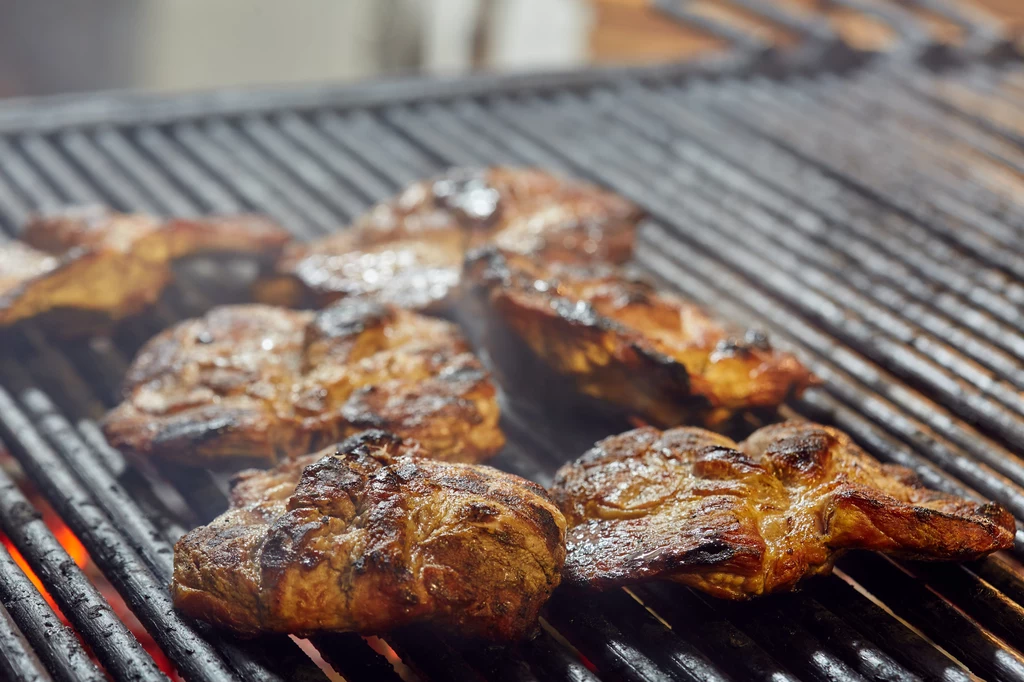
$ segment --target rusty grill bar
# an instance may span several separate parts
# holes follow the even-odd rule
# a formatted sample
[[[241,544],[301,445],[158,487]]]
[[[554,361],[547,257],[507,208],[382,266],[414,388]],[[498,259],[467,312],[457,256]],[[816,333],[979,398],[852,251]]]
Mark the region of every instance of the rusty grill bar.
[[[828,60],[781,77],[770,55],[752,67],[734,56],[719,64],[341,90],[148,101],[114,97],[0,110],[0,228],[12,238],[29,212],[72,202],[104,202],[123,210],[182,215],[243,210],[265,211],[306,240],[327,233],[409,182],[456,164],[534,164],[596,180],[641,203],[653,216],[640,235],[639,261],[668,285],[740,323],[768,328],[779,346],[797,351],[826,384],[783,410],[838,425],[879,458],[914,468],[932,487],[1000,502],[1024,523],[1024,206],[1019,202],[1024,164],[1024,64],[1015,59],[975,59],[1005,44],[996,32],[957,16],[973,40],[940,70],[928,49],[877,59],[839,49],[827,24],[775,13],[774,20],[807,37]],[[922,565],[869,555],[846,556],[833,576],[810,582],[802,592],[743,604],[723,603],[677,585],[654,584],[580,600],[558,593],[546,608],[540,637],[513,646],[481,646],[415,627],[386,637],[387,646],[422,680],[463,680],[1024,680],[1024,528],[1013,552],[964,566]],[[189,680],[326,680],[326,674],[288,637],[235,641],[175,615],[167,596],[173,542],[185,529],[210,520],[227,505],[222,480],[202,470],[136,471],[105,443],[94,421],[118,400],[118,384],[131,357],[152,333],[219,303],[245,300],[241,264],[194,265],[151,312],[119,327],[112,339],[71,344],[48,338],[30,325],[5,337],[0,367],[0,438],[29,480],[66,523],[181,676]],[[66,551],[9,474],[0,470],[0,527],[48,590],[50,604],[0,545],[0,676],[21,680],[164,680],[166,676]],[[570,430],[507,398],[504,425],[510,444],[493,464],[547,485],[555,468],[619,425],[589,425]],[[385,647],[354,635],[336,633],[311,640],[325,662],[351,682],[401,679]],[[944,9],[937,0],[919,0],[911,5]],[[742,0],[752,12],[764,3]]]

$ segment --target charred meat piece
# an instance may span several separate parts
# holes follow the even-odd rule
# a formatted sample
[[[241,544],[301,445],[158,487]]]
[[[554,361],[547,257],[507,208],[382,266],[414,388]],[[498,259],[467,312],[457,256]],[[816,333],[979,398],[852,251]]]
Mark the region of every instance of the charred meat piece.
[[[804,577],[829,573],[837,557],[847,549],[869,549],[918,560],[970,560],[1013,545],[1015,522],[1011,515],[995,503],[982,504],[925,488],[910,469],[878,463],[836,429],[810,423],[788,422],[759,429],[740,445],[720,435],[697,428],[678,428],[661,432],[649,426],[605,439],[578,460],[560,469],[552,491],[570,526],[565,583],[599,589],[658,579],[674,580],[723,598],[738,599],[791,589]]]
[[[99,207],[84,207],[35,218],[29,222],[19,240],[0,244],[0,327],[48,313],[59,314],[62,331],[90,331],[137,312],[154,302],[172,277],[170,262],[184,256],[208,252],[277,253],[290,238],[285,229],[260,217],[246,215],[162,220],[143,215],[118,214]]]
[[[175,606],[186,614],[244,634],[277,633],[310,634],[323,631],[382,633],[413,623],[429,623],[464,635],[513,640],[533,630],[541,607],[558,584],[565,555],[565,520],[541,486],[486,466],[431,460],[423,449],[378,430],[356,434],[338,446],[279,465],[275,470],[243,473],[233,492],[230,509],[210,524],[187,533],[175,546],[172,593]]]
[[[702,309],[667,292],[660,291],[621,268],[605,264],[545,263],[487,248],[471,256],[467,271],[490,318],[488,335],[496,361],[508,358],[517,365],[524,353],[510,346],[519,345],[532,360],[572,379],[578,392],[614,405],[629,414],[661,427],[697,420],[712,424],[746,409],[776,407],[790,395],[798,394],[815,380],[794,356],[773,349],[764,333],[755,331],[734,335]]]
[[[414,184],[394,198],[371,209],[348,229],[312,244],[294,245],[278,261],[277,274],[257,284],[256,295],[260,301],[281,305],[321,307],[340,298],[363,295],[413,310],[441,310],[459,282],[466,249],[492,242],[506,251],[550,259],[574,261],[604,260],[621,263],[630,257],[640,210],[625,199],[584,182],[565,179],[534,169],[491,168],[487,169],[457,169],[435,179]]]
[[[130,367],[124,385],[124,402],[106,416],[103,428],[112,445],[131,454],[200,465],[236,465],[247,460],[266,464],[305,453],[367,428],[385,428],[420,442],[439,458],[472,462],[487,458],[503,446],[494,385],[453,324],[365,301],[351,300],[315,313],[260,305],[223,306],[167,329],[146,343]]]

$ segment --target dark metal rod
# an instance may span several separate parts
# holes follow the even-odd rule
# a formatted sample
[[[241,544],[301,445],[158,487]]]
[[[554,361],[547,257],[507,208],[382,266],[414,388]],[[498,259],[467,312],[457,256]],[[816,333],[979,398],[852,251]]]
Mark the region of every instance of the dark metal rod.
[[[660,669],[680,678],[701,681],[727,680],[731,678],[720,663],[714,662],[691,642],[681,637],[674,631],[668,628],[633,598],[621,590],[613,590],[600,595],[588,595],[601,615],[590,619],[596,626],[599,619],[608,623],[599,625],[603,628],[614,628],[622,639],[628,639],[633,642],[639,651],[657,664]],[[579,597],[568,596],[553,602],[546,609],[549,620],[557,609],[574,609],[569,618],[575,617],[575,605]]]
[[[825,579],[808,581],[805,587],[806,592],[868,636],[891,656],[927,679],[939,679],[951,682],[969,682],[973,679],[969,672],[945,653],[859,592],[838,576]]]
[[[719,607],[733,623],[743,623],[744,629],[774,656],[783,660],[802,677],[822,681],[839,679],[860,680],[868,679],[839,656],[844,647],[837,647],[833,641],[827,646],[818,631],[812,632],[798,622],[777,609],[761,609],[757,604],[751,609],[739,604],[726,604]],[[890,679],[915,679],[895,666],[900,673]],[[874,661],[873,672],[877,672],[878,661]],[[857,646],[858,642],[849,645]]]
[[[1000,249],[1001,243],[979,230],[965,230],[960,227],[961,222],[940,210],[930,210],[919,202],[912,202],[901,196],[893,193],[886,187],[874,182],[870,175],[855,166],[847,166],[836,156],[829,157],[827,153],[798,136],[769,128],[768,123],[734,111],[727,104],[713,104],[716,112],[727,117],[745,127],[766,136],[806,161],[816,164],[828,174],[868,194],[871,199],[885,204],[911,217],[920,225],[940,232],[944,237],[956,241],[987,261],[1019,276],[1024,275],[1024,266],[1009,253]],[[981,221],[988,222],[987,215]]]
[[[176,614],[164,586],[145,570],[140,570],[141,560],[92,501],[89,496],[36,432],[5,390],[0,389],[0,434],[31,480],[87,548],[92,558],[182,674],[190,679],[214,682],[237,679],[209,644]],[[80,592],[96,590],[82,577],[86,585],[78,585],[75,594],[64,594],[58,602],[80,632],[102,628],[106,641],[97,638],[93,646],[107,670],[125,670],[125,679],[157,668],[97,593],[98,610],[85,613]],[[33,567],[53,592],[55,598],[71,584],[51,562],[37,561]],[[6,530],[19,547],[31,547],[31,542],[17,543],[16,526]],[[37,558],[36,552],[21,551],[31,563]],[[123,639],[114,650],[111,633]],[[28,523],[22,528],[35,528],[38,524]],[[5,501],[14,498],[14,494],[4,494]],[[68,557],[63,566],[74,563]],[[130,654],[131,650],[138,653],[134,659]]]
[[[107,515],[124,534],[157,577],[165,581],[170,580],[173,564],[173,549],[160,532],[140,510],[130,496],[107,469],[99,461],[45,394],[37,389],[29,389],[18,396],[22,407],[34,421],[38,430],[89,490]],[[40,466],[48,466],[51,462],[42,460]]]
[[[989,268],[984,271],[984,276],[980,278],[978,270],[969,273],[974,279],[996,291],[1003,298],[1013,295],[1018,292],[1024,294],[1024,289],[999,272]],[[974,316],[961,309],[950,311],[946,308],[945,313],[956,318],[958,322],[969,325]],[[922,273],[926,278],[935,282],[941,290],[948,287],[932,269],[924,269]],[[935,288],[922,289],[922,295],[916,296],[926,305],[932,305],[932,298],[935,298]],[[1000,335],[998,331],[986,337],[991,343],[1001,343],[1006,341]],[[905,140],[913,134],[909,131],[900,130],[893,134],[900,136],[899,140]],[[892,139],[878,145],[892,147],[898,143],[898,139]],[[869,260],[860,260],[865,265],[870,267],[877,262]],[[1018,312],[1009,319],[1021,322],[1021,317]],[[942,147],[949,155],[950,144],[946,143]],[[900,261],[902,254],[894,254],[896,262]],[[972,192],[976,202],[978,199],[978,192]],[[875,127],[883,127],[883,121],[879,121]],[[1002,205],[1006,204],[1007,198],[1000,198]],[[957,185],[967,184],[958,178]],[[826,238],[830,235],[824,234],[821,238]],[[930,291],[932,297],[929,297],[926,291]],[[806,127],[811,128],[812,124],[808,123]],[[984,335],[984,327],[980,332]],[[985,358],[981,358],[981,362],[985,362]],[[1024,325],[1019,325],[1023,330]],[[874,154],[875,158],[880,154]],[[943,190],[946,194],[949,190]],[[978,284],[972,284],[975,288]],[[974,331],[980,331],[973,327]],[[1005,211],[1001,214],[1006,215]]]
[[[1024,480],[1024,476],[1019,469],[1020,461],[1007,451],[1006,456],[990,457],[991,451],[987,447],[979,447],[976,433],[967,434],[962,431],[956,432],[954,428],[954,438],[958,432],[964,436],[957,441],[961,446],[971,450],[975,456],[988,459],[988,463],[999,468],[1006,473],[1013,476],[1018,480]],[[691,210],[699,203],[700,198],[691,195],[687,197],[686,202]],[[917,412],[926,418],[929,410],[921,410]],[[948,436],[952,425],[947,422],[946,427]],[[847,270],[848,275],[855,277],[856,273]],[[849,297],[844,297],[845,302],[850,303]],[[709,219],[717,219],[720,214]]]
[[[297,149],[293,142],[265,120],[257,117],[247,117],[239,123],[241,129],[274,163],[282,167],[282,171],[302,182],[305,188],[329,205],[332,213],[330,225],[336,224],[334,214],[354,215],[365,209],[365,202],[354,194],[346,185],[339,182],[318,159]]]
[[[554,682],[598,682],[598,677],[582,661],[546,631],[542,631],[538,636],[519,645],[520,655],[529,662],[531,668],[542,679]]]
[[[923,130],[920,126],[921,117],[914,117],[912,126],[907,111],[894,105],[888,97],[867,99],[859,87],[841,88],[835,79],[822,77],[809,82],[805,88],[787,88],[763,81],[757,81],[756,93],[785,108],[797,101],[808,108],[805,113],[816,111],[828,120],[860,123],[866,114],[871,116],[873,124],[865,140],[875,140],[878,156],[871,161],[885,163],[886,173],[910,172],[918,180],[937,182],[947,192],[956,196],[998,218],[1018,227],[1024,219],[1019,208],[1005,200],[1011,198],[1007,188],[974,168],[1009,171],[1019,165],[998,152],[994,158],[984,150],[992,148],[986,135],[979,136],[984,148],[977,149],[962,138],[979,139],[978,135],[954,135],[947,125],[928,125]],[[1006,233],[1001,224],[985,221],[977,226],[982,229],[993,230],[998,236]],[[924,200],[930,200],[927,184],[909,187]],[[815,116],[804,116],[801,108],[801,119],[813,121]],[[858,138],[858,146],[864,142]]]
[[[737,51],[751,53],[762,53],[772,49],[772,44],[760,36],[749,30],[737,27],[722,20],[710,17],[694,10],[688,0],[656,0],[652,3],[655,8],[676,21],[693,26],[705,32],[726,42]]]
[[[798,679],[739,627],[728,620],[708,602],[697,597],[691,591],[665,583],[652,583],[630,589],[642,600],[644,604],[666,620],[683,638],[693,641],[717,661],[737,679],[778,682],[791,681]],[[794,650],[794,655],[801,655]]]
[[[979,580],[977,575],[961,567],[919,562],[902,562],[901,567],[912,574],[951,602],[994,634],[1006,641],[1024,648],[1024,614],[1024,607],[990,585]]]
[[[856,320],[829,314],[836,306],[806,289],[806,285],[797,285],[778,270],[763,273],[749,265],[752,256],[730,246],[723,250],[721,244],[738,244],[717,232],[732,229],[746,232],[744,243],[752,241],[758,245],[757,252],[769,248],[773,259],[782,264],[797,277],[805,277],[809,266],[806,262],[797,268],[794,255],[787,250],[774,247],[737,223],[725,220],[722,212],[697,216],[694,206],[698,203],[693,196],[684,201],[673,200],[667,183],[662,197],[654,197],[650,188],[632,182],[634,197],[642,193],[646,202],[654,202],[677,215],[681,211],[706,220],[715,220],[716,232],[693,231],[712,251],[717,252],[740,269],[764,281],[827,325],[831,331],[865,349],[868,354],[880,358],[899,371],[929,386],[960,411],[983,423],[1011,443],[1024,445],[1024,417],[1008,409],[1004,405],[1024,413],[1024,401],[1017,391],[992,379],[989,384],[973,389],[959,380],[948,376],[947,371],[930,358],[956,362],[940,344],[934,341],[918,350],[911,350],[901,343],[893,344],[899,338],[882,324],[898,325],[902,323],[895,317],[877,321],[874,315]],[[638,144],[632,140],[615,142],[615,132],[609,131],[591,145],[585,155],[606,165],[613,161],[622,163],[623,153]],[[965,375],[972,370],[963,361],[954,366]],[[847,306],[857,304],[856,299],[848,295],[842,298]],[[885,338],[870,332],[870,325],[888,334]],[[842,287],[832,278],[829,283]],[[610,148],[603,149],[605,142]]]
[[[165,210],[176,216],[185,217],[196,214],[196,203],[176,186],[171,176],[160,171],[146,159],[142,150],[129,142],[124,133],[114,128],[108,128],[96,132],[92,139],[96,147],[104,153],[127,174],[134,178],[141,187]]]
[[[856,553],[839,562],[842,570],[880,599],[896,613],[914,623],[919,629],[970,667],[973,672],[985,677],[1009,680],[1024,680],[1024,657],[995,638],[987,631],[884,558],[867,553]]]
[[[660,205],[665,205],[665,215],[674,219],[678,214],[679,206],[675,204],[669,205],[659,199],[651,196],[646,185],[642,187],[638,184],[632,181],[631,177],[618,172],[614,168],[612,159],[605,157],[594,158],[589,154],[580,153],[575,146],[572,151],[566,150],[566,154],[571,154],[580,165],[580,168],[588,168],[620,189],[628,189],[627,193],[642,197],[649,206],[654,206],[656,201]],[[681,221],[675,220],[677,229],[685,230],[687,235],[691,235],[696,239],[713,245],[712,250],[720,252],[726,257],[731,258],[735,257],[734,240],[727,240],[730,246],[726,248],[722,238],[709,229],[699,229],[689,221]],[[981,477],[975,476],[972,480],[972,484],[977,485],[977,480],[986,483],[991,490],[995,481],[987,474]],[[531,126],[526,124],[534,134],[541,134],[540,121],[535,121],[536,125]],[[503,119],[507,122],[514,118],[518,121],[525,120],[520,112],[517,117],[509,117]],[[779,275],[773,272],[763,275],[777,280]],[[694,263],[693,267],[706,265],[703,261],[699,263]],[[793,316],[789,313],[781,313],[784,317],[789,318]],[[596,142],[589,146],[593,148],[598,146]],[[999,498],[1006,500],[1006,495],[1002,494]],[[666,245],[671,245],[673,240],[669,239]],[[954,463],[955,459],[949,459],[949,463]],[[1015,491],[1015,495],[1021,495],[1020,491]],[[1006,491],[1005,483],[1001,487]],[[799,293],[794,291],[794,296]],[[756,293],[750,292],[751,296]],[[1024,508],[1019,505],[1020,510]]]
[[[816,151],[824,158],[842,155],[848,176],[859,178],[864,174],[864,184],[908,213],[919,212],[929,225],[942,225],[942,216],[969,222],[984,238],[1005,245],[1013,244],[1015,221],[1012,212],[1002,215],[1012,221],[1009,225],[974,208],[984,198],[996,199],[987,189],[971,188],[953,173],[956,159],[947,148],[940,153],[930,146],[912,145],[914,137],[903,137],[898,145],[888,144],[881,126],[871,126],[853,139],[834,136],[834,126],[844,126],[851,122],[841,110],[825,108],[820,94],[812,98],[796,88],[782,89],[758,79],[746,90],[695,88],[687,93],[694,100],[701,101],[707,98],[711,105],[756,100],[759,110],[758,127],[793,147],[799,144],[791,134],[792,124],[799,122],[808,142],[813,138]],[[904,207],[901,197],[913,192],[913,202]],[[854,164],[848,162],[858,157],[864,161]],[[862,167],[870,169],[870,173],[863,173]],[[790,103],[791,98],[798,100],[799,104]]]
[[[590,661],[596,666],[599,676],[609,675],[614,679],[626,680],[630,682],[660,682],[673,679],[659,664],[640,649],[635,638],[624,633],[608,621],[592,601],[592,594],[585,599],[566,597],[565,592],[556,592],[547,606],[550,612],[545,618],[561,633]],[[561,603],[567,599],[572,603]]]
[[[40,515],[8,476],[0,470],[0,519],[3,529],[44,585],[64,614],[90,647],[107,670],[119,680],[166,680],[154,662],[123,623],[116,616],[109,605],[78,567],[43,521]],[[39,614],[24,623],[33,638],[40,636],[54,639],[54,646],[70,644],[60,630],[59,621],[48,608],[41,612],[45,625],[39,633],[26,625],[39,618]],[[90,669],[73,647],[67,653],[67,662],[87,674],[84,679],[103,679],[91,676]],[[15,610],[15,604],[27,599],[23,589],[11,596],[15,600],[4,604],[17,618],[21,613]],[[48,652],[46,642],[41,642],[37,651],[60,663],[61,651]],[[13,454],[18,455],[18,447],[8,439],[7,423],[0,430]],[[0,391],[0,412],[6,418],[8,397]],[[26,608],[38,607],[38,601],[25,601]],[[17,590],[20,583],[12,579],[10,587]],[[48,617],[52,617],[50,628],[45,626]],[[5,561],[10,556],[4,551]]]
[[[0,678],[10,680],[14,682],[51,682],[52,678],[37,656],[32,650],[19,629],[4,607],[0,605]]]
[[[5,617],[14,619],[12,625],[23,633],[37,656],[42,660],[53,675],[62,682],[104,682],[107,678],[94,664],[75,635],[61,620],[16,563],[6,548],[0,543],[0,603],[3,607]],[[0,494],[6,494],[13,483],[0,472]],[[0,520],[7,518],[7,505],[0,501]],[[5,640],[4,635],[0,632],[0,640]]]
[[[314,118],[315,124],[337,143],[347,148],[368,166],[388,177],[394,177],[397,185],[402,186],[416,181],[434,171],[432,164],[422,153],[397,136],[388,133],[378,122],[365,112],[357,112],[344,117],[331,112],[323,112]]]
[[[174,139],[185,148],[234,190],[250,206],[260,205],[272,217],[293,229],[306,224],[306,219],[302,214],[301,210],[295,207],[280,194],[274,192],[270,186],[253,175],[248,165],[242,165],[234,158],[228,156],[226,151],[203,134],[198,127],[190,124],[180,124],[173,128]]]
[[[91,140],[82,131],[71,131],[61,135],[59,139],[61,147],[86,171],[89,176],[102,182],[110,197],[115,203],[115,207],[121,210],[136,211],[143,211],[150,214],[156,214],[160,212],[156,202],[137,188],[130,178],[106,157],[98,153]]]
[[[356,162],[350,157],[350,153],[336,140],[312,125],[305,119],[295,114],[284,114],[269,124],[278,127],[282,134],[287,136],[302,147],[303,151],[316,159],[329,168],[338,177],[342,178],[365,196],[369,197],[374,201],[381,201],[393,192],[371,167]]]
[[[303,191],[293,175],[283,172],[252,144],[247,142],[239,132],[223,121],[214,120],[200,129],[205,138],[214,141],[218,151],[231,158],[236,164],[248,169],[258,178],[272,187],[275,194],[295,206],[303,217],[302,221],[291,229],[300,233],[307,224],[316,226],[323,230],[328,230],[336,227],[335,206],[328,206],[322,198]],[[306,197],[301,202],[296,198],[301,192]]]
[[[731,166],[732,187],[745,194],[756,193],[755,198],[761,203],[771,206],[780,199],[785,199],[784,207],[798,207],[804,215],[800,219],[819,225],[824,220],[841,225],[846,232],[912,267],[916,275],[948,288],[1010,324],[1024,329],[1024,321],[1019,310],[1007,305],[1000,291],[990,291],[985,284],[1000,276],[998,271],[962,249],[955,249],[940,239],[927,227],[916,223],[858,193],[772,141],[719,117],[697,116],[669,93],[655,92],[637,88],[623,88],[620,93],[635,105],[631,108],[610,113],[644,131],[674,138],[671,149],[714,173],[720,161]],[[723,180],[721,173],[715,173],[716,180]]]
[[[400,677],[385,657],[373,650],[363,638],[353,633],[325,633],[320,635],[313,636],[310,640],[324,659],[335,670],[350,681],[363,680],[370,680],[382,682],[400,682]]]
[[[601,159],[600,161],[591,161],[588,156],[587,160],[580,160],[580,168],[582,169],[596,167],[609,168],[609,161],[605,159]],[[622,185],[621,176],[617,174],[613,177],[608,174],[604,179],[615,181],[619,181],[618,183],[621,188]],[[989,483],[989,488],[994,487],[990,484],[993,483],[991,476],[986,475],[979,479],[984,482]],[[435,142],[435,136],[427,133],[426,135],[429,139],[424,142],[428,144]],[[711,281],[721,281],[721,275],[716,273]],[[537,126],[531,126],[527,125],[532,131],[536,131],[540,128],[539,121]],[[1024,504],[1017,505],[1020,511],[1017,513],[1024,513]],[[951,463],[960,461],[957,459],[959,458],[951,457],[947,460]],[[698,264],[694,264],[695,266],[700,265],[705,265],[705,261],[698,259],[702,261]],[[670,244],[673,240],[668,239],[665,244]],[[835,351],[830,347],[829,353],[831,354]],[[671,210],[671,214],[675,216],[675,210]],[[1001,495],[1000,499],[1005,499],[1006,495]],[[549,140],[554,143],[555,139]],[[793,325],[787,325],[787,327],[791,327]],[[979,480],[976,476],[974,480]],[[505,119],[507,123],[509,119]],[[887,382],[879,382],[883,384]],[[673,209],[677,208],[673,206]],[[556,143],[556,148],[558,148]],[[1005,484],[1004,489],[1005,491]]]
[[[48,183],[44,182],[32,166],[25,161],[21,154],[17,153],[11,143],[0,137],[0,169],[13,183],[17,190],[40,209],[51,209],[61,204],[61,199],[53,192]]]
[[[387,636],[387,642],[399,655],[404,663],[409,666],[422,677],[429,680],[456,680],[470,682],[484,682],[479,673],[470,666],[461,655],[456,652],[431,630],[424,627],[416,626],[391,633]]]
[[[227,189],[221,180],[216,179],[197,162],[190,157],[183,147],[168,137],[162,130],[143,126],[135,132],[134,139],[156,162],[152,164],[160,167],[170,174],[180,186],[190,193],[190,199],[201,206],[206,211],[212,211],[220,213],[233,213],[242,210],[242,202]]]

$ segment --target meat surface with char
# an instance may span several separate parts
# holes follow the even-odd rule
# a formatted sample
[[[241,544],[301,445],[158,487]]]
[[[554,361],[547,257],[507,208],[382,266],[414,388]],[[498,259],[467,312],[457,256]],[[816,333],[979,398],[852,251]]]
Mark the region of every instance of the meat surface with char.
[[[258,283],[255,294],[262,301],[279,305],[320,307],[344,297],[363,296],[413,310],[441,311],[447,308],[461,279],[464,256],[469,248],[492,242],[507,251],[552,260],[623,262],[630,257],[640,210],[625,199],[582,181],[565,179],[539,170],[497,167],[484,169],[455,169],[437,178],[413,184],[397,196],[372,208],[345,230],[309,244],[294,244],[279,258],[275,274]]]
[[[720,435],[694,427],[661,431],[648,427],[608,438],[558,472],[551,492],[569,523],[565,584],[602,589],[659,579],[673,580],[724,598],[739,599],[791,589],[806,577],[830,572],[837,557],[846,550],[868,549],[917,560],[971,560],[1014,545],[1015,519],[996,503],[980,503],[925,488],[909,469],[877,462],[837,429],[804,422],[788,422],[761,428],[740,444]]]
[[[503,444],[494,384],[453,324],[363,300],[350,300],[318,312],[293,310],[256,304],[217,307],[199,319],[186,320],[158,334],[142,348],[129,369],[124,385],[124,401],[107,415],[102,426],[111,444],[127,453],[198,465],[233,467],[244,462],[269,464],[312,451],[365,428],[385,428],[422,443],[434,457],[459,461],[480,461],[496,453]]]
[[[120,214],[101,207],[81,207],[32,218],[17,241],[0,243],[0,327],[47,314],[57,316],[55,330],[67,333],[100,330],[115,321],[138,312],[155,302],[173,276],[170,265],[174,260],[195,254],[224,252],[275,255],[290,239],[285,229],[261,217],[244,215],[195,218],[158,219],[150,216]]]
[[[176,545],[172,593],[175,606],[186,614],[247,635],[274,633],[310,634],[325,631],[353,631],[365,634],[383,633],[411,623],[429,623],[464,635],[513,640],[534,630],[539,610],[559,582],[564,556],[565,519],[540,486],[490,467],[430,460],[421,446],[377,430],[354,435],[340,445],[279,464],[274,470],[243,472],[233,490],[230,509],[208,525],[187,533]]]
[[[812,374],[792,355],[773,349],[764,332],[733,332],[699,307],[668,292],[662,291],[623,268],[601,263],[583,264],[540,261],[491,249],[482,249],[470,258],[468,276],[473,280],[480,307],[487,312],[492,358],[511,367],[504,374],[521,376],[520,366],[528,363],[570,378],[577,391],[657,426],[670,426],[697,421],[713,424],[744,410],[775,407],[815,382]]]

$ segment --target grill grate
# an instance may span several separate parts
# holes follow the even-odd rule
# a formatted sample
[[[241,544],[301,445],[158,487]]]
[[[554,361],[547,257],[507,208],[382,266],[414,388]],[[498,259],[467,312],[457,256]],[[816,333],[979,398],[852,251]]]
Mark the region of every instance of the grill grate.
[[[913,468],[934,488],[996,499],[1024,520],[1024,216],[1019,200],[1024,157],[1024,66],[1014,60],[934,71],[906,58],[872,60],[843,75],[813,71],[782,78],[715,74],[734,65],[389,86],[334,92],[209,96],[154,102],[114,97],[0,109],[0,228],[12,237],[29,211],[70,202],[107,202],[120,209],[179,215],[249,209],[271,214],[305,239],[325,234],[407,183],[453,164],[535,164],[597,180],[640,202],[654,216],[642,232],[639,261],[670,285],[734,321],[769,328],[780,346],[797,351],[826,383],[785,409],[842,427],[877,457]],[[870,555],[845,557],[834,576],[809,583],[803,592],[742,604],[723,603],[673,584],[657,584],[580,599],[560,593],[549,603],[539,638],[507,647],[482,647],[416,627],[386,637],[386,643],[421,680],[911,680],[1024,679],[1023,529],[1014,552],[965,566],[927,566]],[[7,336],[0,364],[0,437],[31,482],[56,509],[182,676],[190,680],[325,680],[325,673],[288,637],[236,642],[177,617],[167,598],[172,543],[184,529],[209,520],[227,506],[222,479],[201,470],[136,471],[103,441],[94,420],[117,401],[120,376],[139,346],[157,330],[218,303],[242,300],[244,265],[196,263],[149,313],[120,327],[111,340],[60,343],[29,327]],[[160,680],[165,676],[7,475],[0,470],[0,526],[43,582],[69,628],[0,546],[0,672],[17,680]],[[617,425],[563,426],[510,402],[504,424],[510,443],[494,464],[546,484],[555,468]],[[380,643],[338,633],[312,639],[324,660],[349,681],[400,679]],[[818,41],[832,35],[815,22]]]

